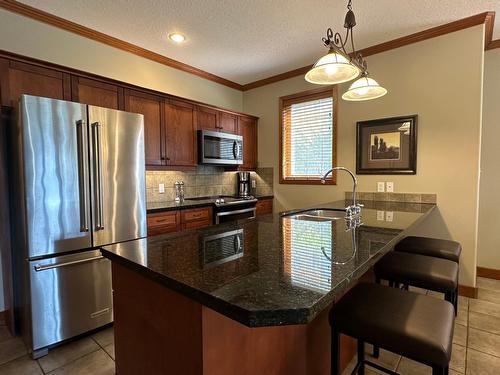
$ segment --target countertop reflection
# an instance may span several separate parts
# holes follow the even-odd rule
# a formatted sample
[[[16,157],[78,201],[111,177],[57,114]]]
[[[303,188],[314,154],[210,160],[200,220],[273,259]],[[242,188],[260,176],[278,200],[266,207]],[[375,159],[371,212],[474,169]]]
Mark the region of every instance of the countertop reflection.
[[[362,218],[363,226],[348,230],[345,219],[322,221],[298,220],[278,214],[270,215],[178,233],[152,237],[104,247],[102,251],[105,256],[156,280],[164,285],[247,326],[254,327],[308,323],[334,300],[354,280],[361,276],[410,229],[434,209],[435,205],[380,202],[365,202]],[[344,201],[319,205],[323,208],[341,208],[346,205]]]

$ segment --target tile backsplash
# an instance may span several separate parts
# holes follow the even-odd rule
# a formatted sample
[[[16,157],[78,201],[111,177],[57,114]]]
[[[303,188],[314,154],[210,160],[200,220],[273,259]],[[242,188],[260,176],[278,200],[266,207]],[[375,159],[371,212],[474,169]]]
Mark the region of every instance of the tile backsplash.
[[[437,204],[437,194],[419,193],[395,193],[363,192],[358,192],[357,196],[359,200],[372,201],[404,202],[407,203],[426,203]],[[352,199],[352,192],[345,192],[345,199]]]
[[[223,167],[203,166],[198,166],[196,170],[184,172],[178,171],[146,171],[146,196],[147,202],[154,202],[171,201],[175,199],[174,183],[181,180],[185,183],[185,197],[199,197],[221,195],[235,195],[237,192],[237,172],[226,172]],[[255,172],[251,172],[251,178],[256,180],[256,188],[252,193],[258,195],[272,195],[273,187],[273,168],[260,168]],[[159,193],[159,184],[165,184],[165,193]]]

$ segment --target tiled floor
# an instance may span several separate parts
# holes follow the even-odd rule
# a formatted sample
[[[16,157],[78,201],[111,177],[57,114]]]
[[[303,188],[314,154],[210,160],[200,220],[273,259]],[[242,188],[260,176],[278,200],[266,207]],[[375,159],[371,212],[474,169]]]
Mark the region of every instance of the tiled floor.
[[[450,365],[450,375],[464,374],[469,375],[500,375],[500,281],[488,279],[478,278],[477,283],[479,290],[478,299],[469,299],[465,297],[459,297],[459,311],[456,320],[454,335],[452,357]],[[420,364],[408,359],[386,351],[382,351],[379,360],[369,357],[370,361],[377,362],[403,375],[424,375],[433,373],[431,368]],[[427,294],[437,298],[443,298],[440,294],[415,288],[414,291]],[[345,371],[343,375],[349,375],[355,365],[355,358]],[[366,375],[383,374],[377,370],[367,367]],[[367,348],[367,353],[370,353],[370,348]]]
[[[464,374],[469,375],[500,375],[500,281],[478,278],[479,296],[477,300],[459,297],[459,312],[456,320],[452,359],[450,365],[450,375]],[[0,326],[0,375],[40,375],[44,374],[57,375],[69,374],[74,375],[102,375],[115,374],[113,328],[108,328],[92,335],[64,345],[50,351],[48,355],[36,361],[30,359],[20,338],[12,338],[5,327]],[[431,368],[386,351],[382,351],[379,360],[371,359],[404,375],[412,375],[431,374]],[[435,293],[414,289],[420,293],[425,293],[438,298],[443,298]],[[376,370],[367,368],[366,375],[380,374]],[[354,365],[353,360],[344,374],[349,375]]]

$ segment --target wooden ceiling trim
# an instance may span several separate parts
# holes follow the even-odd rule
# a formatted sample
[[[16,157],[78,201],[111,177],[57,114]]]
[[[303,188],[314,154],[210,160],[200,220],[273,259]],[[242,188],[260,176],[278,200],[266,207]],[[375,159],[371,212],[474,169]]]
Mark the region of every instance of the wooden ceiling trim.
[[[86,27],[73,22],[24,4],[14,0],[0,0],[0,7],[7,10],[33,19],[65,30],[79,35],[105,44],[159,63],[200,77],[237,90],[242,90],[243,86],[237,83],[197,68],[167,57],[125,41],[119,39]]]

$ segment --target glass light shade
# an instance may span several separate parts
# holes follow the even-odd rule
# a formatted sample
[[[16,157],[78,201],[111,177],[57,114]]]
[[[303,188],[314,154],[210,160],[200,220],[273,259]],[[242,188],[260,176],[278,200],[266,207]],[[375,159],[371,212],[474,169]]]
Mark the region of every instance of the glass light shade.
[[[366,76],[363,76],[351,84],[347,92],[345,92],[342,96],[343,99],[349,101],[362,101],[374,99],[381,97],[387,94],[387,90],[381,86],[373,79]]]
[[[339,53],[331,50],[328,54],[320,58],[306,74],[305,77],[306,81],[314,84],[327,85],[337,84],[349,81],[359,76],[361,72],[359,68],[352,64],[350,62],[346,57]]]

